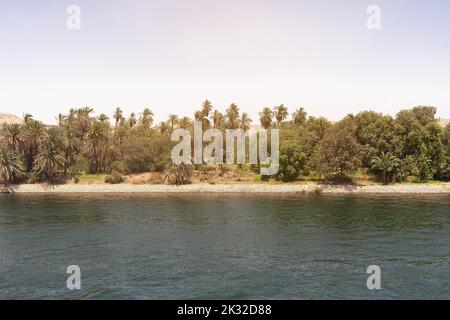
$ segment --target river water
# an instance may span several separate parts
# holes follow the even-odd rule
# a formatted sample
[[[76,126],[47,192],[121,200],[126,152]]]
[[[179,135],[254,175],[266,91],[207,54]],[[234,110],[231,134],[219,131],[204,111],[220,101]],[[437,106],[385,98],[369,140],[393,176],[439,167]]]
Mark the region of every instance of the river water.
[[[83,196],[77,195],[0,195],[0,299],[327,299],[375,299],[410,298],[417,299],[450,299],[450,196],[360,196],[298,195],[216,195]],[[78,265],[81,271],[81,290],[69,290],[66,286],[68,265]],[[369,265],[378,265],[381,271],[381,290],[368,290],[366,283],[369,276],[366,272]]]

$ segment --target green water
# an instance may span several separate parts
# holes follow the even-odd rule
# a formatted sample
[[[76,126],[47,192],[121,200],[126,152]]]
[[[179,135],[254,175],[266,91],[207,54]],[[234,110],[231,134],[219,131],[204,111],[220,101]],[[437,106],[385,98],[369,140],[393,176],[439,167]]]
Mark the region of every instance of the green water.
[[[450,198],[446,196],[314,196],[184,195],[127,197],[110,195],[96,197],[0,195],[0,299],[62,299],[66,298],[105,299],[314,299],[450,298]],[[81,290],[70,291],[66,287],[66,267],[77,264],[81,269]],[[381,267],[381,290],[368,290],[366,269],[370,264]]]

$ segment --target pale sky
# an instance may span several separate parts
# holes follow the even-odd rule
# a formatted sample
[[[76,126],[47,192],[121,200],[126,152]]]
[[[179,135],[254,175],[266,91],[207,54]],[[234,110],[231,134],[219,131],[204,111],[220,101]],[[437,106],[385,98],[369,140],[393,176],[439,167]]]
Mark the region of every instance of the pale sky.
[[[99,113],[112,114],[115,107],[121,107],[127,116],[132,112],[138,113],[148,106],[153,110],[157,121],[165,120],[170,113],[191,116],[207,97],[215,107],[223,111],[234,101],[258,123],[257,113],[264,107],[285,104],[291,112],[301,105],[312,115],[337,120],[348,114],[367,109],[394,115],[399,109],[419,105],[432,105],[438,108],[438,116],[450,119],[450,1],[428,0],[313,0],[121,0],[0,0],[0,111],[19,115],[28,112],[47,123],[54,123],[58,113],[66,113],[70,107],[91,106]],[[81,30],[70,30],[66,27],[67,7],[73,4],[81,8]],[[374,4],[381,8],[381,30],[369,30],[366,25],[368,6]]]

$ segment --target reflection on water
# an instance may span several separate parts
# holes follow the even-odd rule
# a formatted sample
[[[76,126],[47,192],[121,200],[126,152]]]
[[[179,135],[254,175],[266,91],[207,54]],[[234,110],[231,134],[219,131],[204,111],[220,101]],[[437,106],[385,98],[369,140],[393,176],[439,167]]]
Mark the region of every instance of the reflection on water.
[[[450,298],[450,200],[448,196],[382,196],[238,195],[219,195],[78,196],[74,195],[5,195],[0,196],[0,298],[11,298],[160,299],[240,299],[379,298]],[[380,265],[382,272],[382,291],[369,291],[366,286],[366,267],[372,264]],[[66,290],[66,267],[73,264],[80,265],[82,272],[82,289],[77,291]]]

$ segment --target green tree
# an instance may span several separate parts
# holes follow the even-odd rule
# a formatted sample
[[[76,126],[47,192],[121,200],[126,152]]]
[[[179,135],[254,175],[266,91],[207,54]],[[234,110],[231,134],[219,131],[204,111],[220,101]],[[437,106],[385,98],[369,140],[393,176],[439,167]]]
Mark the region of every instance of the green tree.
[[[380,170],[382,174],[383,183],[385,184],[389,184],[390,178],[390,176],[399,165],[400,164],[400,160],[395,156],[388,152],[387,153],[381,152],[380,156],[375,156],[371,161],[373,169]]]
[[[252,120],[246,112],[243,112],[239,121],[239,126],[242,130],[246,131],[250,129]]]
[[[173,114],[170,114],[168,120],[170,122],[171,130],[173,131],[175,126],[179,123],[179,119],[177,115]]]
[[[300,145],[296,142],[291,141],[281,146],[280,151],[280,164],[278,174],[278,179],[285,181],[292,181],[296,179],[299,175],[301,171],[304,167],[306,160],[305,154],[302,151]]]
[[[235,129],[239,128],[239,120],[240,114],[239,107],[234,103],[232,103],[226,111],[226,128],[229,129]]]
[[[261,126],[265,129],[269,129],[272,122],[273,117],[273,113],[271,109],[267,107],[266,106],[260,114],[259,112]]]
[[[22,163],[16,153],[8,149],[0,148],[0,177],[5,187],[7,187],[9,183],[12,183],[19,179],[23,177],[24,173],[24,169]]]
[[[307,122],[307,114],[305,110],[302,107],[298,109],[292,114],[292,119],[294,123],[295,124],[299,126],[305,126]]]
[[[34,169],[36,176],[42,178],[47,181],[52,182],[58,169],[62,167],[64,163],[64,157],[62,151],[58,148],[59,142],[59,133],[57,129],[53,129],[48,132],[48,134],[46,138],[39,147],[37,155],[34,161]]]
[[[20,147],[22,146],[21,125],[19,124],[4,124],[2,127],[0,132],[3,137],[3,140],[7,147],[9,149],[13,151],[19,151]]]
[[[137,120],[135,113],[131,113],[129,118],[128,120],[128,124],[130,128],[134,128],[136,125],[138,121]]]
[[[225,119],[222,113],[217,110],[214,110],[214,112],[212,116],[213,126],[215,128],[220,128],[224,126],[225,120]]]
[[[285,120],[288,116],[289,113],[288,112],[287,108],[282,104],[278,106],[276,106],[274,107],[274,111],[273,113],[277,122],[278,127],[280,127],[281,122]]]
[[[352,117],[347,117],[332,126],[325,134],[321,142],[320,149],[320,171],[326,176],[342,176],[353,173],[360,167],[361,163],[359,158],[360,148],[356,138],[356,126]]]
[[[149,130],[151,127],[153,123],[153,118],[154,114],[153,113],[149,108],[145,108],[140,117],[139,122],[140,127],[145,130]]]
[[[119,123],[123,118],[123,112],[120,107],[117,107],[115,110],[114,115],[115,123],[114,132],[115,132]]]

